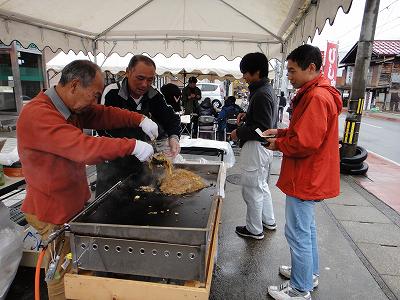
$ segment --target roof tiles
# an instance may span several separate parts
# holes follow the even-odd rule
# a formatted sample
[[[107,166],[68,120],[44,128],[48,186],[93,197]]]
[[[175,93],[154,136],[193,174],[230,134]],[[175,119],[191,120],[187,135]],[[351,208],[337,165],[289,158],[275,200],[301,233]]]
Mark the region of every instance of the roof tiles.
[[[400,40],[375,40],[373,43],[373,54],[378,55],[376,56],[387,55],[399,55],[400,53]]]

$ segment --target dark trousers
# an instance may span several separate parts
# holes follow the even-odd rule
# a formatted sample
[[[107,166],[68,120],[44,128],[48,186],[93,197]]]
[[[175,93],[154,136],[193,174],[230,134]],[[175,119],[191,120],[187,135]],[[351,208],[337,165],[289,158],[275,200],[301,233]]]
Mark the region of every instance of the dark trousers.
[[[196,115],[197,116],[192,115],[191,118],[191,122],[193,125],[192,138],[197,138],[198,126],[198,116]]]
[[[279,106],[278,110],[279,122],[282,123],[283,117],[284,108],[285,107]]]

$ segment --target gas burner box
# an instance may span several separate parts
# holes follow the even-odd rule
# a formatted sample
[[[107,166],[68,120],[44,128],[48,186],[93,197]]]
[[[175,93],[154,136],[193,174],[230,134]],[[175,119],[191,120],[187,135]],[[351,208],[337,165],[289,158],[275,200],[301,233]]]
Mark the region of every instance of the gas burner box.
[[[151,192],[142,192],[137,190],[138,186],[156,184],[160,174],[150,175],[146,172],[130,176],[99,197],[71,221],[69,234],[74,267],[77,271],[82,270],[98,271],[173,279],[205,281],[207,264],[219,203],[224,196],[224,188],[226,173],[223,162],[214,164],[175,164],[175,167],[184,168],[194,172],[206,180],[210,186],[192,194],[180,196],[170,196],[164,195],[157,191]]]

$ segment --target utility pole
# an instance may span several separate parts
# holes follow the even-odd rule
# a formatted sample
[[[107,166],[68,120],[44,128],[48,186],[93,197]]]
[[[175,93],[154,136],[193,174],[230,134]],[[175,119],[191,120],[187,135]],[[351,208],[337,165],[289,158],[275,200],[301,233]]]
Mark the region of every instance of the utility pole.
[[[341,154],[342,157],[352,157],[356,154],[356,150],[364,104],[364,100],[367,81],[367,77],[372,53],[372,45],[374,38],[378,14],[380,0],[366,0],[361,30],[357,48],[357,52],[352,82],[351,90],[348,107],[348,112],[346,117]]]

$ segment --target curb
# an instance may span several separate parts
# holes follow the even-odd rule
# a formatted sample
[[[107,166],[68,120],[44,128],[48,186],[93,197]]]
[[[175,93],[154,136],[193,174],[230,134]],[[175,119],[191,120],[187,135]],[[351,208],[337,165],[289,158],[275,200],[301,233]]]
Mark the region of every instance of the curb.
[[[390,207],[400,215],[400,201],[397,196],[398,190],[398,183],[400,179],[400,164],[368,150],[368,156],[367,161],[370,167],[366,175],[362,176],[353,176],[355,183],[362,188]]]
[[[373,113],[369,112],[364,112],[363,115],[363,117],[378,119],[386,120],[396,122],[400,122],[400,114],[399,117],[393,117],[384,115],[380,115],[380,112]],[[348,109],[343,107],[341,113],[347,113]]]
[[[371,118],[380,119],[386,120],[394,122],[400,122],[400,118],[393,117],[387,116],[378,115],[375,113],[365,113],[363,116]]]

